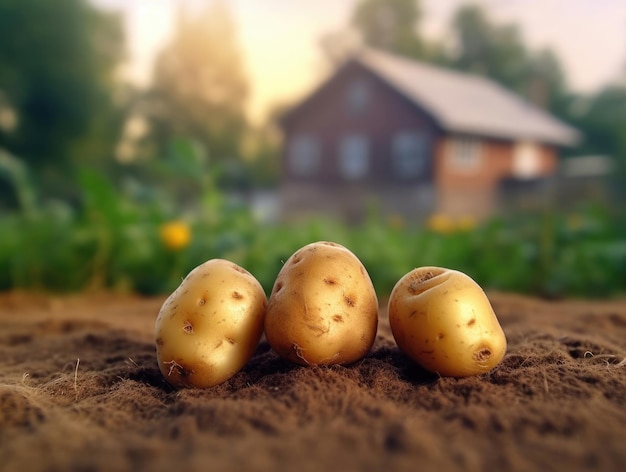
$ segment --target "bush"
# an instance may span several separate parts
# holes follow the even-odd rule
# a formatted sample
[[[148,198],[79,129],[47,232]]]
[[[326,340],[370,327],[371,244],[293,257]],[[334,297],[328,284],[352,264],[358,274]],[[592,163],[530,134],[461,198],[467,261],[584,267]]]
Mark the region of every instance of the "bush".
[[[597,297],[624,293],[626,276],[626,217],[598,207],[589,207],[568,215],[550,212],[492,219],[480,224],[466,218],[455,221],[440,214],[421,225],[408,225],[399,217],[385,218],[374,213],[359,227],[348,226],[333,220],[319,218],[296,224],[262,224],[255,220],[248,208],[220,193],[205,174],[199,184],[203,196],[195,206],[176,200],[171,192],[155,188],[139,191],[140,185],[129,183],[119,188],[101,175],[88,171],[80,172],[81,206],[73,208],[61,202],[37,206],[29,196],[28,207],[0,215],[0,290],[17,288],[60,291],[108,289],[154,294],[169,293],[192,268],[211,258],[227,258],[245,267],[256,276],[268,294],[283,262],[301,246],[317,240],[331,240],[347,246],[363,261],[381,298],[388,295],[398,279],[417,266],[434,265],[457,269],[467,273],[486,289],[513,291],[551,297],[574,296]]]

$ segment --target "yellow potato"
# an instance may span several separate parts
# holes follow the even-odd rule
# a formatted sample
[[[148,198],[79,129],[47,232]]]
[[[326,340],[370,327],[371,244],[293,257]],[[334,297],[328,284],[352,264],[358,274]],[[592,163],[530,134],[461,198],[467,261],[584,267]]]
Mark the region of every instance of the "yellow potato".
[[[226,381],[241,369],[253,355],[262,334],[267,299],[261,285],[249,272],[232,262],[220,259],[212,259],[200,265],[190,272],[180,285],[163,304],[156,321],[155,336],[159,368],[166,379],[172,386],[207,388]]]
[[[376,336],[378,315],[378,304],[375,290],[364,266],[354,254],[341,245],[330,242],[316,242],[305,246],[292,255],[285,263],[278,275],[269,299],[265,325],[265,334],[270,345],[281,357],[302,365],[348,364],[363,358],[370,350]]]
[[[506,338],[486,295],[475,281],[462,272],[436,267],[423,267],[412,270],[398,281],[391,294],[388,307],[389,320],[393,335],[401,351],[426,369],[444,376],[462,377],[488,372],[501,361],[506,351]]]

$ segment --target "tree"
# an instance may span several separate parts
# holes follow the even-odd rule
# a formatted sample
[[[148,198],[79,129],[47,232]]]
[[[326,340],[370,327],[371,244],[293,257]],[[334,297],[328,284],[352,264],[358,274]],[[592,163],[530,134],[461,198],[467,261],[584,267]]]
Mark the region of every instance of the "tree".
[[[528,62],[528,55],[518,28],[513,25],[496,26],[490,22],[482,8],[474,5],[461,6],[454,16],[452,24],[453,34],[456,40],[456,54],[451,61],[454,68],[487,76],[509,87],[517,90],[521,89]]]
[[[22,159],[35,175],[37,181],[53,194],[68,194],[68,174],[76,163],[100,163],[110,158],[119,124],[113,101],[114,71],[123,54],[123,34],[119,16],[94,9],[86,0],[0,0],[0,113],[4,118],[0,127],[0,146]]]
[[[486,13],[481,7],[474,5],[464,5],[455,13],[452,23],[452,30],[455,41],[455,51],[450,60],[450,66],[460,70],[486,76],[526,97],[530,101],[541,107],[561,112],[567,91],[567,83],[559,60],[552,50],[531,51],[526,47],[521,31],[517,25],[511,24],[497,25],[491,22]]]
[[[418,0],[362,0],[356,6],[352,16],[352,25],[360,34],[365,45],[414,58],[424,58],[426,54],[426,47],[422,38],[418,33],[418,28],[421,17],[421,10]]]
[[[576,127],[581,130],[584,136],[584,140],[577,152],[582,154],[605,155],[614,159],[617,166],[617,172],[622,179],[626,178],[626,86],[617,83],[608,86],[589,97],[576,97],[569,108],[569,121]]]
[[[525,95],[534,103],[540,107],[549,109],[558,114],[562,114],[563,103],[567,96],[567,85],[565,76],[560,61],[554,52],[550,49],[543,49],[535,53],[532,53],[529,59],[528,69],[526,81],[526,91]]]
[[[320,38],[319,45],[327,66],[333,70],[342,63],[362,46],[362,39],[358,33],[352,28],[347,28],[339,31],[332,31],[324,33]]]
[[[552,50],[546,49],[536,52],[528,50],[524,42],[521,30],[514,24],[497,25],[492,23],[483,9],[475,5],[464,5],[455,13],[452,23],[452,30],[455,41],[455,51],[450,58],[450,66],[460,70],[486,76],[519,93],[542,108],[558,109],[566,91],[566,80],[559,60]]]
[[[180,10],[176,30],[173,38],[158,57],[154,71],[154,83],[150,95],[152,103],[150,119],[153,133],[161,153],[166,153],[170,142],[175,138],[189,138],[201,144],[213,162],[230,165],[232,158],[238,157],[240,140],[246,128],[245,108],[248,92],[248,85],[238,44],[235,24],[226,3],[214,0],[204,11],[192,17]]]

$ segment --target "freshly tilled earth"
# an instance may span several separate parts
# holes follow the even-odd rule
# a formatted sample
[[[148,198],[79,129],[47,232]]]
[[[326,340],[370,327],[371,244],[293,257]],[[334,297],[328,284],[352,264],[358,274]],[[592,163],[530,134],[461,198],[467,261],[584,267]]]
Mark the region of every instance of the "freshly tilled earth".
[[[549,302],[519,296],[493,293],[488,295],[508,338],[508,350],[503,362],[488,374],[462,379],[440,378],[421,369],[399,352],[392,337],[383,303],[376,343],[366,358],[350,366],[302,367],[283,361],[262,340],[252,360],[228,382],[208,390],[172,389],[164,381],[157,366],[153,336],[155,318],[164,298],[140,298],[107,294],[54,297],[21,293],[0,294],[0,467],[3,471],[244,470],[457,470],[569,470],[624,470],[626,459],[626,301],[589,302],[572,300]]]

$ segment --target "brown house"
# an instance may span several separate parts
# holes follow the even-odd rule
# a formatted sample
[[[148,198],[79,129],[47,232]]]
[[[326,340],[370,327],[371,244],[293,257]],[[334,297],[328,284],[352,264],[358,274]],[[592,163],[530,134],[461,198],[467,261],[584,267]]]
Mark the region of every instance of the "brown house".
[[[481,217],[498,210],[498,187],[506,179],[536,179],[556,172],[559,148],[574,144],[579,137],[575,130],[488,79],[440,68],[366,48],[355,54],[312,94],[285,115],[282,122],[285,138],[282,166],[281,203],[283,215],[288,218],[323,212],[356,220],[362,217],[374,201],[383,212],[414,218],[437,212],[453,216],[466,215]]]

